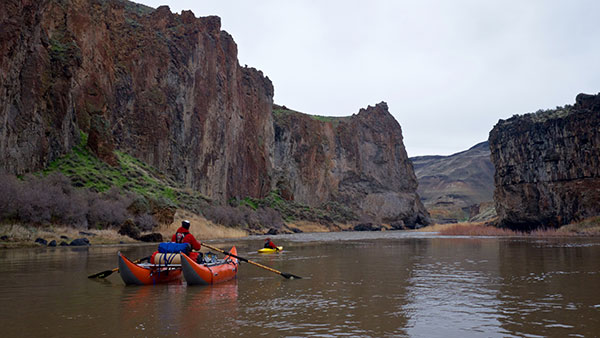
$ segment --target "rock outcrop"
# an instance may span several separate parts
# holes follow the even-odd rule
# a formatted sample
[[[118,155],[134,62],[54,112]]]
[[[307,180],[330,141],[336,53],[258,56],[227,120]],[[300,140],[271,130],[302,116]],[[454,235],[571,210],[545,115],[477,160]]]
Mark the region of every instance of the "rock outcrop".
[[[154,9],[123,0],[5,0],[0,3],[0,171],[19,174],[40,170],[87,137],[87,145],[99,158],[112,165],[117,165],[115,149],[140,159],[179,182],[218,203],[223,203],[232,198],[265,197],[274,189],[279,189],[283,196],[312,206],[334,201],[350,205],[380,219],[415,225],[427,223],[427,214],[415,192],[417,182],[403,146],[400,126],[387,111],[385,103],[369,108],[352,117],[323,122],[304,115],[286,115],[273,124],[273,85],[259,70],[240,66],[237,59],[237,46],[229,34],[221,30],[219,17],[196,18],[190,10],[175,15],[165,6]]]
[[[8,0],[0,2],[0,103],[0,169],[19,174],[41,169],[79,141],[81,131],[89,134],[88,146],[100,157],[109,163],[115,164],[113,150],[119,149],[143,160],[205,195],[220,201],[233,197],[263,196],[269,192],[270,143],[273,133],[271,120],[273,88],[270,80],[257,70],[238,66],[237,47],[231,36],[220,29],[220,19],[216,17],[196,18],[190,10],[175,15],[165,6],[154,9],[126,1],[76,0]]]
[[[489,141],[492,154],[491,157],[496,169],[494,199],[499,218],[500,225],[516,229],[530,229],[538,227],[555,227],[600,214],[600,95],[578,94],[575,105],[513,117],[507,120],[500,120],[490,133]]]
[[[387,104],[383,102],[373,107],[362,109],[356,114],[349,117],[324,117],[307,115],[279,107],[275,107],[274,115],[275,127],[275,144],[274,159],[275,173],[273,182],[283,195],[302,203],[312,206],[317,206],[332,200],[347,205],[354,209],[383,222],[403,221],[408,227],[429,224],[429,217],[416,192],[417,184],[412,165],[404,148],[401,127],[389,112]]]
[[[494,167],[490,159],[489,143],[487,141],[478,144],[467,150],[447,156],[420,156],[411,158],[419,185],[417,191],[435,223],[452,223],[467,220],[479,216],[480,212],[488,211],[487,205],[493,201],[494,181]],[[484,216],[484,219],[495,216],[494,211]]]

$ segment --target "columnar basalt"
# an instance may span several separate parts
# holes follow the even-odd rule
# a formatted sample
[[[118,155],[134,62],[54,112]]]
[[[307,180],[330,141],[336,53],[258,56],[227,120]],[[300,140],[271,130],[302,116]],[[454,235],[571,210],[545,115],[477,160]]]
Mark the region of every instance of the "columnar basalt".
[[[507,120],[500,120],[490,133],[489,138],[492,162],[495,166],[495,190],[494,197],[500,225],[517,229],[530,229],[538,227],[555,227],[600,214],[600,95],[578,94],[575,105],[513,117]]]

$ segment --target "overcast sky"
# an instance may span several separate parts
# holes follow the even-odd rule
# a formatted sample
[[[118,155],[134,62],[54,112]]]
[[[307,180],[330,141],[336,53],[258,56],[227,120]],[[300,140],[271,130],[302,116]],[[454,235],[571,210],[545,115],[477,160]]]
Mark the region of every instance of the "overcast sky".
[[[360,108],[386,100],[391,112],[402,127],[404,140],[409,156],[430,155],[447,155],[461,151],[487,139],[490,131],[498,119],[574,103],[575,97],[580,92],[599,93],[600,87],[600,1],[505,0],[499,1],[468,0],[360,1],[295,0],[213,1],[189,0],[137,0],[154,8],[166,3],[174,13],[189,8],[197,16],[217,15],[221,17],[222,28],[232,35],[238,46],[240,64],[261,69],[272,81],[275,88],[275,103],[306,113],[321,115],[346,116],[358,112]]]

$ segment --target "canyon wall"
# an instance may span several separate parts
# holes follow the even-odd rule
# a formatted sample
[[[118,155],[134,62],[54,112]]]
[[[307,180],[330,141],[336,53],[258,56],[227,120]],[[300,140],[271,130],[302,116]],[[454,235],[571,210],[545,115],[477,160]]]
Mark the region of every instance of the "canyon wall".
[[[530,229],[538,227],[555,227],[600,214],[600,95],[578,94],[575,105],[519,116],[514,116],[507,120],[500,120],[490,133],[489,139],[492,161],[495,167],[495,186],[494,199],[501,226],[517,229]]]
[[[356,211],[373,217],[384,222],[401,222],[408,227],[429,224],[429,217],[416,192],[417,182],[412,166],[404,147],[401,127],[388,110],[387,103],[381,102],[374,107],[370,106],[349,117],[322,117],[303,114],[277,106],[274,112],[275,121],[274,182],[279,190],[283,192],[283,196],[312,206],[320,205],[328,201],[336,201],[352,207]]]
[[[79,130],[89,134],[89,146],[108,163],[115,163],[113,149],[119,149],[143,160],[209,197],[222,201],[232,197],[263,196],[269,192],[270,144],[267,140],[272,138],[272,107],[273,87],[270,80],[257,70],[238,66],[237,47],[231,36],[220,29],[220,19],[216,17],[197,18],[189,10],[175,15],[165,6],[153,9],[126,1],[80,0],[23,1],[7,0],[0,4],[2,28],[0,32],[0,89],[0,169],[17,174],[39,170],[79,142]]]
[[[237,59],[237,46],[231,36],[220,29],[220,19],[214,16],[197,18],[190,10],[175,15],[165,6],[154,9],[123,0],[5,0],[0,3],[0,171],[21,174],[40,170],[87,137],[87,145],[100,159],[117,166],[115,151],[127,153],[146,162],[182,184],[222,204],[232,198],[263,197],[276,188],[287,198],[312,206],[334,201],[346,204],[384,221],[405,223],[409,225],[427,224],[427,215],[415,191],[417,185],[413,170],[404,148],[400,126],[389,113],[384,103],[366,109],[351,117],[321,121],[303,114],[281,114],[274,124],[273,105],[274,88],[271,81],[258,70],[240,66]]]

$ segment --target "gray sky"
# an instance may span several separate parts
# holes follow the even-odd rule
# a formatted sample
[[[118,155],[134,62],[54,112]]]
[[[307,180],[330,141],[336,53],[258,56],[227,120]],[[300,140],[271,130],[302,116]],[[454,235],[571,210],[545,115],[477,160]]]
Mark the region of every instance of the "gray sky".
[[[428,155],[446,155],[465,150],[488,138],[489,132],[498,119],[574,103],[575,96],[581,92],[593,94],[600,92],[600,1],[505,0],[499,1],[471,0],[358,1],[296,0],[214,1],[184,0],[136,0],[154,8],[166,3],[174,13],[190,8],[196,16],[219,15],[223,28],[232,35],[238,46],[240,64],[260,69],[272,80],[275,88],[275,102],[305,113],[321,115],[345,116],[357,113],[360,108],[386,100],[392,113],[401,126],[409,156]]]

